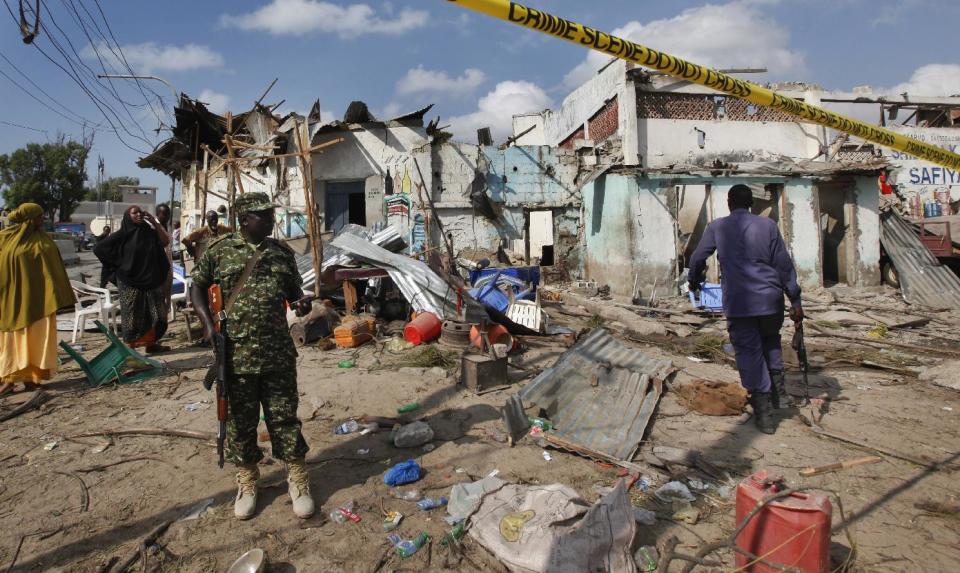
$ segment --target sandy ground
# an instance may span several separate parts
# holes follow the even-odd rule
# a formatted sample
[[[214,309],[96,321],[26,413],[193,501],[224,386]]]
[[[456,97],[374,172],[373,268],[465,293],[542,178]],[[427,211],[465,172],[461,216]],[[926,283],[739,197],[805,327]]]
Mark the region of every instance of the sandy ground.
[[[416,350],[393,354],[373,343],[356,350],[303,350],[298,364],[301,404],[314,498],[322,508],[312,520],[298,521],[292,513],[280,462],[265,461],[258,516],[242,523],[232,517],[233,471],[217,468],[212,441],[167,436],[71,437],[84,433],[147,427],[215,432],[216,423],[211,394],[200,386],[210,352],[185,344],[181,321],[172,332],[174,351],[161,357],[169,373],[139,384],[90,389],[75,363],[68,363],[46,389],[53,397],[39,409],[0,423],[0,567],[7,571],[20,545],[13,571],[95,572],[135,550],[141,538],[161,523],[180,519],[211,498],[210,508],[197,519],[174,522],[160,540],[161,550],[148,552],[148,571],[223,572],[242,552],[258,546],[268,553],[271,572],[354,571],[505,570],[485,549],[467,537],[456,555],[437,542],[448,529],[442,509],[422,513],[412,503],[391,498],[381,476],[389,465],[413,457],[428,471],[416,487],[429,495],[448,495],[451,485],[499,470],[501,478],[515,483],[567,483],[589,500],[597,499],[596,487],[613,484],[617,471],[555,449],[549,462],[530,438],[512,448],[493,439],[500,427],[499,412],[508,390],[477,396],[456,385],[456,372],[401,366]],[[922,460],[951,460],[949,465],[936,471],[887,455],[881,463],[810,478],[799,477],[798,469],[875,453],[814,434],[798,418],[780,418],[776,435],[762,435],[740,417],[709,417],[689,411],[672,391],[666,392],[646,439],[651,444],[695,448],[737,480],[760,468],[781,472],[792,486],[828,489],[839,494],[854,547],[843,532],[838,508],[834,507],[834,558],[842,560],[855,548],[854,571],[957,571],[960,558],[959,518],[918,509],[914,504],[927,501],[957,503],[960,492],[954,471],[960,449],[957,394],[900,373],[838,366],[812,373],[812,391],[829,395],[824,427]],[[702,518],[694,525],[672,521],[670,508],[657,503],[650,494],[632,490],[633,503],[659,512],[656,526],[639,528],[638,543],[653,544],[675,534],[687,554],[730,533],[734,525],[733,501],[711,493],[697,499]],[[417,400],[437,433],[434,451],[396,449],[386,433],[334,436],[334,426],[352,415],[394,416],[397,406]],[[671,382],[675,386],[697,378],[736,382],[736,372],[728,363],[699,363],[657,347],[630,343],[640,351],[669,357],[680,370]],[[387,508],[406,515],[397,533],[408,539],[425,530],[436,541],[407,560],[393,556],[381,527],[380,498]],[[549,367],[566,348],[557,340],[531,346],[521,360],[525,368]],[[362,522],[338,525],[326,513],[352,499]],[[827,356],[843,343],[824,338],[810,338],[811,354]],[[88,356],[104,345],[102,336],[90,333],[82,339]],[[4,400],[4,412],[30,397],[21,392]],[[587,320],[558,314],[556,319],[579,329]],[[337,368],[338,361],[353,357],[357,368]],[[800,395],[799,377],[791,373],[790,388]],[[730,552],[717,555],[733,570]],[[930,365],[940,362],[937,357],[919,356]]]

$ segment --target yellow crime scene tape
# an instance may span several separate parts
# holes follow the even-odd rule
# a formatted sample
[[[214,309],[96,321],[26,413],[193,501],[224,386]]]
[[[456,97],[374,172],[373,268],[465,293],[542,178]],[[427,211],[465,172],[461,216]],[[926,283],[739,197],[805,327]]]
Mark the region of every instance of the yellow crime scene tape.
[[[452,3],[616,57],[660,72],[676,78],[698,84],[745,100],[758,105],[777,109],[806,121],[841,131],[889,148],[898,150],[946,167],[960,170],[960,155],[930,144],[785,96],[763,87],[589,27],[508,0],[447,0]]]

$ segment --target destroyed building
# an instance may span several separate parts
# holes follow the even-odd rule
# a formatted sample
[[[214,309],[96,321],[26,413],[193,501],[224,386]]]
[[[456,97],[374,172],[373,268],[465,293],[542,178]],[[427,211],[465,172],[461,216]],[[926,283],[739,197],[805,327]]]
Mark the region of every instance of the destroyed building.
[[[310,194],[321,231],[334,235],[348,224],[396,227],[414,254],[451,244],[455,255],[509,251],[514,258],[555,268],[559,277],[602,280],[617,295],[677,292],[687,261],[708,222],[727,214],[726,190],[735,183],[747,183],[755,192],[754,212],[777,220],[805,288],[827,285],[873,286],[881,283],[879,175],[891,171],[890,180],[913,197],[945,192],[960,196],[960,176],[947,169],[854,142],[786,114],[638,68],[617,59],[568,96],[559,109],[516,116],[509,144],[497,146],[481,133],[477,144],[454,142],[437,127],[439,120],[425,124],[430,107],[388,120],[376,119],[357,101],[341,121],[321,121],[317,109],[307,118],[292,113],[281,117],[262,104],[236,116],[213,114],[200,102],[181,98],[173,137],[139,163],[182,179],[184,227],[202,224],[202,211],[227,203],[238,192],[262,190],[290,209],[277,213],[282,233],[291,237],[308,233],[306,198]],[[913,111],[919,126],[895,126],[898,130],[936,142],[960,141],[953,123],[958,98],[940,98],[920,106],[905,96],[890,99],[826,92],[815,86],[792,84],[777,87],[780,92],[816,105],[832,102],[879,104],[889,117]],[[303,188],[304,157],[310,157],[311,184]],[[300,129],[309,140],[308,153],[300,153]],[[717,266],[712,264],[708,279],[717,280]]]

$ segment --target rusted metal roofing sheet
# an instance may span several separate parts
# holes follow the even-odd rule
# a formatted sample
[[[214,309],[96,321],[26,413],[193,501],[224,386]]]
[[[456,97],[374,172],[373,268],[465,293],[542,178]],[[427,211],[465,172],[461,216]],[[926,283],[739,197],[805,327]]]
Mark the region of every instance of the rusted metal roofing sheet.
[[[615,340],[607,330],[597,328],[584,337],[560,357],[554,366],[544,371],[526,386],[520,394],[525,405],[535,404],[546,411],[555,427],[546,437],[556,445],[590,455],[629,461],[636,451],[662,392],[663,380],[675,370],[669,360],[652,358]]]
[[[960,278],[947,267],[940,264],[920,240],[915,229],[895,211],[887,210],[881,213],[881,242],[897,271],[904,300],[909,303],[939,309],[960,309]]]

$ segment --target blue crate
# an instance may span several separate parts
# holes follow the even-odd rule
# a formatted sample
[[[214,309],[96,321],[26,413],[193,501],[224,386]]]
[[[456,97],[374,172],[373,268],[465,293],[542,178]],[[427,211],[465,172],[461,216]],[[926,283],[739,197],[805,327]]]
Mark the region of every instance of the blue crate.
[[[699,301],[693,291],[688,292],[691,304],[695,308],[715,312],[723,312],[722,297],[722,288],[720,284],[712,283],[704,283],[701,288]]]

